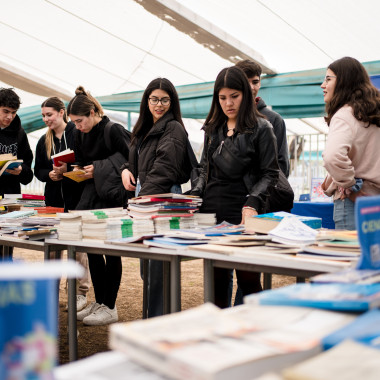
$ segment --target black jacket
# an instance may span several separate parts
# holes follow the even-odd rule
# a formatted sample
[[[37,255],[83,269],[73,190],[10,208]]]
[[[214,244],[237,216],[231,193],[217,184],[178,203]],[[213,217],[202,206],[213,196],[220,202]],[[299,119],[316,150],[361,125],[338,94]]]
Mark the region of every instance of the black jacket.
[[[277,184],[279,173],[279,169],[276,151],[277,151],[276,142],[272,126],[264,118],[258,118],[259,123],[256,128],[249,129],[243,133],[236,133],[233,139],[226,138],[222,135],[223,125],[210,135],[205,134],[204,150],[202,155],[201,166],[201,172],[196,187],[192,189],[191,194],[202,196],[206,186],[209,176],[209,167],[210,159],[212,159],[214,164],[228,176],[232,181],[237,180],[242,178],[247,189],[247,200],[245,205],[253,207],[260,213],[266,212],[266,205],[269,188]]]
[[[122,125],[115,123],[110,127],[110,137],[111,149],[108,148],[105,139],[105,127],[109,120],[108,116],[104,116],[99,124],[95,125],[89,133],[83,133],[81,132],[76,135],[75,152],[77,163],[79,166],[94,165],[94,178],[82,182],[86,185],[76,209],[80,210],[84,210],[113,207],[120,207],[125,205],[115,202],[114,193],[114,182],[109,180],[111,171],[114,167],[113,158],[118,151],[125,159],[129,157],[129,135]],[[121,189],[122,185],[120,174],[120,161],[117,165]]]
[[[258,111],[267,117],[268,121],[272,124],[275,136],[277,140],[278,162],[280,168],[287,178],[289,175],[289,157],[287,141],[286,134],[286,126],[284,121],[282,117],[276,112],[267,107],[267,106],[262,98],[258,97],[256,101]]]
[[[78,183],[66,177],[59,181],[52,181],[49,176],[49,172],[53,171],[53,164],[52,159],[48,159],[45,142],[46,135],[43,135],[39,140],[36,147],[36,151],[34,173],[39,180],[46,183],[44,192],[46,205],[56,207],[64,207],[65,211],[74,210],[80,198],[83,188],[83,183]],[[61,140],[54,136],[55,154],[69,148],[74,150],[75,146],[75,134],[78,133],[73,122],[68,122],[64,132],[65,136],[62,136]],[[71,165],[68,163],[68,171],[71,171]]]
[[[17,114],[10,125],[4,129],[0,129],[0,154],[12,153],[14,155],[23,160],[22,169],[20,175],[2,175],[0,178],[0,195],[9,194],[21,194],[21,188],[20,184],[26,185],[32,181],[33,177],[33,173],[31,169],[31,165],[33,160],[33,155],[25,132],[21,125],[20,117]]]
[[[138,176],[141,186],[140,195],[168,193],[173,185],[177,184],[180,185],[188,181],[190,176],[191,166],[188,161],[187,146],[188,137],[185,128],[178,122],[174,118],[171,112],[168,112],[154,124],[147,135],[144,138],[139,147],[135,144],[131,145],[129,157],[129,165],[123,165],[122,169],[127,168],[131,171],[137,181]]]

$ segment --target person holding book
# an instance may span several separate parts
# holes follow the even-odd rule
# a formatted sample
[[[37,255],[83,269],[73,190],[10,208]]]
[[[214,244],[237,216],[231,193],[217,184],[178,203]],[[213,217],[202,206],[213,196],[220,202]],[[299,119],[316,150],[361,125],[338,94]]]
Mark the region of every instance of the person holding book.
[[[234,66],[223,69],[218,75],[215,82],[211,108],[204,125],[205,137],[201,171],[196,186],[192,189],[191,194],[204,197],[200,211],[206,213],[216,213],[217,223],[225,221],[234,224],[244,223],[246,218],[266,212],[266,204],[269,187],[277,183],[279,172],[277,157],[276,140],[271,124],[259,115],[254,103],[251,89],[247,77],[241,68]],[[229,306],[228,290],[230,281],[230,269],[214,268],[215,305],[224,308]],[[260,273],[238,270],[236,272],[238,284],[244,296],[261,290]]]
[[[41,182],[45,182],[45,186],[44,193],[46,206],[58,207],[63,208],[66,213],[69,210],[74,210],[81,196],[83,188],[82,183],[79,184],[63,176],[63,173],[72,170],[70,163],[65,162],[62,156],[62,161],[58,162],[59,166],[53,164],[52,156],[68,149],[74,149],[76,132],[75,125],[67,120],[66,109],[64,103],[57,97],[50,97],[43,102],[41,106],[42,117],[44,122],[48,128],[46,134],[41,137],[37,143],[35,161],[34,174]],[[83,252],[78,252],[77,259],[85,269],[85,273],[83,277],[78,280],[77,309],[79,311],[83,309],[87,303],[87,294],[89,290],[90,283],[90,279],[87,254]]]
[[[19,96],[15,92],[12,88],[0,88],[0,154],[11,154],[23,162],[15,168],[5,170],[9,175],[2,175],[0,178],[0,195],[9,194],[21,194],[21,184],[26,185],[32,181],[33,177],[33,173],[31,167],[33,156],[28,140],[27,136],[21,125],[21,121],[17,113],[21,103]]]
[[[76,209],[83,210],[99,209],[126,205],[127,199],[121,191],[122,187],[120,172],[118,177],[119,187],[111,181],[114,166],[113,161],[116,156],[123,155],[123,162],[129,154],[129,134],[122,125],[111,122],[104,112],[99,102],[80,85],[76,90],[76,94],[68,104],[67,113],[79,132],[75,137],[75,152],[76,162],[84,171],[84,189]],[[121,279],[122,271],[121,257],[106,255],[88,254],[90,272],[95,294],[95,301],[90,304],[77,314],[77,318],[87,325],[104,325],[118,321],[116,301]]]
[[[27,135],[21,125],[21,121],[17,113],[21,103],[19,96],[15,92],[12,88],[0,88],[0,155],[6,155],[9,161],[9,155],[17,157],[18,165],[12,169],[6,169],[0,177],[0,194],[2,197],[6,194],[21,194],[21,184],[26,185],[32,181],[33,177],[31,166],[33,159],[33,155],[28,140]],[[10,247],[9,252],[10,258],[12,258],[14,248]],[[2,255],[2,246],[0,246],[0,258]]]
[[[189,163],[187,150],[189,146],[188,137],[181,116],[178,94],[173,84],[167,78],[157,78],[149,83],[143,94],[140,109],[140,114],[132,133],[129,162],[122,167],[122,177],[125,188],[129,191],[135,191],[135,195],[144,195],[168,193],[181,193],[180,185],[188,181],[190,177],[191,166]],[[163,265],[161,261],[150,260],[148,274],[148,289],[148,317],[163,315]]]
[[[355,201],[357,197],[380,194],[380,93],[372,83],[363,65],[353,57],[344,57],[335,61],[328,66],[322,86],[327,115],[325,119],[329,127],[327,140],[323,155],[324,165],[328,173],[322,186],[326,195],[334,197],[334,222],[337,229],[355,230]]]

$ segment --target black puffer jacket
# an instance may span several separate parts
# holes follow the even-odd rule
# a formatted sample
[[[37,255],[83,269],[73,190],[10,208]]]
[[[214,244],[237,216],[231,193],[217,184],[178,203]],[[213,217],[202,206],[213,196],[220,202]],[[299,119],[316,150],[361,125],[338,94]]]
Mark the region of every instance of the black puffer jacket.
[[[164,193],[168,193],[173,185],[186,183],[190,176],[191,166],[188,161],[187,146],[188,137],[184,127],[174,119],[172,113],[168,112],[157,121],[143,140],[138,150],[136,144],[130,146],[129,165],[123,165],[122,169],[128,168],[137,180],[138,176],[141,186],[141,190],[139,195],[144,195]]]
[[[0,129],[0,154],[12,153],[12,154],[17,156],[17,158],[23,160],[21,173],[18,175],[2,175],[0,178],[0,195],[9,194],[17,194],[21,193],[21,188],[20,184],[26,185],[32,181],[33,177],[33,173],[31,167],[33,156],[26,134],[21,125],[20,117],[17,114],[10,125],[4,129]]]
[[[70,210],[74,210],[80,198],[83,187],[83,183],[78,183],[68,178],[64,177],[59,181],[54,181],[50,179],[49,174],[53,169],[52,159],[48,159],[45,142],[46,135],[43,135],[39,140],[36,147],[36,152],[34,172],[35,176],[42,182],[46,182],[44,194],[45,194],[45,202],[47,206],[64,207],[66,211]],[[55,154],[69,148],[74,150],[75,146],[75,134],[79,132],[75,129],[75,125],[71,122],[67,123],[64,133],[66,136],[62,136],[61,140],[54,136]],[[71,165],[68,163],[68,171],[71,171]]]
[[[224,137],[222,126],[215,131],[209,136],[205,135],[204,151],[202,155],[201,170],[197,185],[192,189],[191,194],[202,196],[209,176],[209,164],[211,158],[214,164],[228,176],[232,181],[237,180],[242,178],[247,189],[247,200],[245,205],[253,207],[260,213],[265,212],[267,197],[269,196],[268,189],[277,183],[280,169],[278,165],[276,141],[272,127],[269,122],[262,118],[258,118],[259,123],[256,128],[246,130],[244,133],[237,133],[233,139]]]

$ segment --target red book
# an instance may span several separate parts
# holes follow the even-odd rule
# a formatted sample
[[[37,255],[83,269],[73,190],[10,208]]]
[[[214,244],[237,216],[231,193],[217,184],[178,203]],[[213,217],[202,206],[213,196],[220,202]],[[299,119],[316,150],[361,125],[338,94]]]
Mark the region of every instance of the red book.
[[[74,151],[70,149],[67,149],[63,151],[51,156],[51,157],[53,160],[54,165],[58,167],[61,166],[60,161],[62,162],[69,163],[74,163],[75,161],[75,156]]]
[[[37,211],[37,213],[49,214],[62,213],[64,212],[64,208],[48,206],[44,207],[36,207],[33,209]]]
[[[21,198],[24,199],[42,200],[45,200],[45,196],[44,195],[28,194],[22,194]]]

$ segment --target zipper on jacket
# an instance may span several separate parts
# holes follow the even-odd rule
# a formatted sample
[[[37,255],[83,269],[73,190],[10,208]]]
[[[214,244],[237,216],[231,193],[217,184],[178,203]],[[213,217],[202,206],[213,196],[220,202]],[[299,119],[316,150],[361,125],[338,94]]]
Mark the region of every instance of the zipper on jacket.
[[[220,145],[218,150],[218,154],[221,154],[222,149],[224,144],[224,141],[222,141]]]

